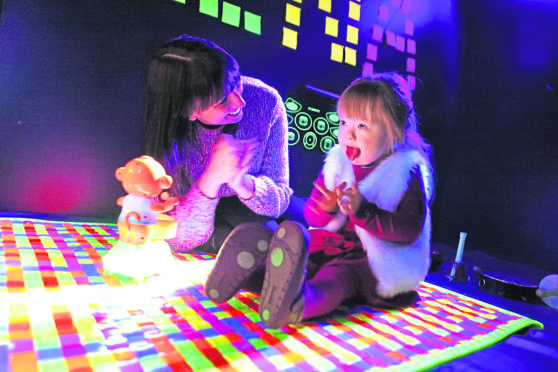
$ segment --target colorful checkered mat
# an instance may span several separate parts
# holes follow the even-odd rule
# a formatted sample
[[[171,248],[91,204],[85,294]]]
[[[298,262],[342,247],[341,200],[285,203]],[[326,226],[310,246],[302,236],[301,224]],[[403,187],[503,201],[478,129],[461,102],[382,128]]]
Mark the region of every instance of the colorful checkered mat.
[[[538,322],[424,282],[419,289],[421,300],[416,306],[398,311],[377,310],[366,307],[344,308],[327,318],[277,330],[268,329],[258,320],[258,296],[242,291],[226,304],[216,304],[205,297],[202,284],[211,267],[213,256],[200,254],[178,255],[175,269],[139,284],[128,278],[103,274],[102,257],[115,242],[118,234],[115,225],[77,222],[58,222],[33,219],[11,218],[1,220],[0,303],[8,305],[0,307],[0,365],[12,371],[187,371],[191,370],[288,371],[352,371],[386,369],[407,371],[428,369],[494,344],[517,332],[543,326]]]

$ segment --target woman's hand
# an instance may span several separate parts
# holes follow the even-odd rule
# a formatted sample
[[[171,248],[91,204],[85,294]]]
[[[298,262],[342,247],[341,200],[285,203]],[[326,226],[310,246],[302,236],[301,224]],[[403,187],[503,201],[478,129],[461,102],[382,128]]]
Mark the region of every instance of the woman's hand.
[[[229,186],[235,191],[241,199],[250,199],[255,194],[255,182],[253,177],[247,173],[250,167],[252,159],[256,152],[258,145],[257,141],[254,139],[239,141],[243,148],[243,154],[240,160],[237,168],[237,172],[228,182]]]
[[[219,189],[222,184],[227,183],[232,187],[242,187],[238,185],[246,185],[248,181],[244,180],[251,160],[255,152],[256,144],[254,140],[240,140],[234,139],[232,135],[223,134],[215,146],[213,150],[209,164],[206,170],[200,178],[199,187],[202,192],[207,196],[213,198],[217,196]],[[253,187],[253,180],[251,180]]]

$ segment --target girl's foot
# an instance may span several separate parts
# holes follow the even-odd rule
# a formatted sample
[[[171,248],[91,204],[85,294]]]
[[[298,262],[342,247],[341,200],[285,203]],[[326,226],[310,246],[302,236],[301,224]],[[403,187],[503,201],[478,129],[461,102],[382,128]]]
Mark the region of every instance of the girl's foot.
[[[224,242],[216,258],[215,264],[205,283],[205,294],[212,300],[216,302],[226,302],[238,292],[244,281],[264,263],[268,254],[269,243],[272,236],[272,232],[260,223],[252,222],[248,222],[240,225],[233,229]]]
[[[300,323],[304,307],[304,289],[306,265],[308,257],[308,249],[309,237],[306,229],[295,222],[286,221],[281,223],[271,239],[264,283],[261,296],[259,312],[261,320],[268,328],[279,328],[286,325]]]

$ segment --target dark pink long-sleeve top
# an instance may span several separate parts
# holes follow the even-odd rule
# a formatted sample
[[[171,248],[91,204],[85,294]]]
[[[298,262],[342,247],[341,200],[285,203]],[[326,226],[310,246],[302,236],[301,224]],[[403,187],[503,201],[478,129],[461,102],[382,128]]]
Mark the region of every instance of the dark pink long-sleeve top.
[[[340,233],[344,237],[354,241],[359,240],[353,226],[359,226],[381,239],[403,244],[410,244],[419,237],[425,221],[426,211],[426,198],[420,170],[416,168],[412,172],[407,191],[404,194],[395,212],[391,212],[378,208],[376,204],[364,200],[355,215],[349,216],[347,223]],[[316,201],[322,194],[315,186],[304,208],[304,215],[308,224],[312,227],[321,228],[332,220],[334,216],[316,207]],[[376,167],[363,167],[353,166],[355,177],[357,183],[373,171]],[[317,184],[324,185],[324,178],[321,172],[316,180]]]

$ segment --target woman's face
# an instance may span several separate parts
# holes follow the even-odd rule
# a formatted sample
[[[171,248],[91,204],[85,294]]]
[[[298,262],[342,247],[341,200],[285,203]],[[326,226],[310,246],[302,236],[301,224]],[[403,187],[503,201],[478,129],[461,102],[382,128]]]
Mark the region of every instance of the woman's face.
[[[380,122],[368,122],[364,120],[348,117],[342,110],[338,110],[338,114],[340,121],[338,136],[339,144],[353,165],[364,166],[371,164],[389,151],[389,141],[385,124]]]
[[[234,90],[221,101],[203,110],[197,110],[190,116],[190,120],[198,120],[207,125],[221,125],[238,123],[243,118],[243,108],[246,104],[242,96],[243,89],[242,85],[239,81],[239,85]]]

